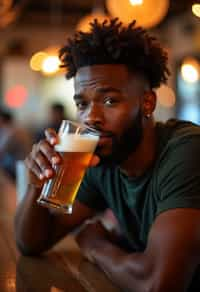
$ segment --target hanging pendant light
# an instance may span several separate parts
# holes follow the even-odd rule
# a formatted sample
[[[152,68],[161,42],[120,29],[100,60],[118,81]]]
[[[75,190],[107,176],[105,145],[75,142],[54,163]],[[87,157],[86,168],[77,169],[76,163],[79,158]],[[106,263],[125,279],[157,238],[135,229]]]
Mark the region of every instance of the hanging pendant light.
[[[61,27],[62,13],[62,4],[61,0],[51,0],[50,18],[50,22],[52,27],[51,39],[49,40],[49,44],[47,47],[40,51],[33,54],[30,60],[30,68],[35,71],[37,71],[43,74],[43,75],[52,76],[60,73],[64,71],[65,70],[60,68],[60,61],[58,56],[59,54],[60,45],[57,40],[56,37],[57,33],[57,29],[60,24]]]
[[[155,26],[166,16],[169,6],[169,0],[113,0],[106,0],[106,5],[109,12],[112,17],[117,17],[125,24],[127,24],[134,20],[136,20],[138,25],[140,25],[146,28],[154,27]]]

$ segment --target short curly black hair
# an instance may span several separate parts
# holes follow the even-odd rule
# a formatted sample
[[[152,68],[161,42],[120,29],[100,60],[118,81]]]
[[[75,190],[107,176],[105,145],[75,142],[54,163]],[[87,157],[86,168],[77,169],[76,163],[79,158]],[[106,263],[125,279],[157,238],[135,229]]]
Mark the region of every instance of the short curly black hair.
[[[101,64],[125,64],[130,71],[139,73],[143,75],[149,83],[151,88],[158,88],[162,83],[166,83],[169,72],[167,65],[168,57],[166,51],[163,49],[155,38],[151,36],[141,27],[136,27],[136,21],[131,22],[128,26],[124,27],[118,19],[113,19],[108,22],[99,23],[96,19],[90,24],[91,28],[90,32],[76,32],[73,38],[69,38],[66,45],[60,49],[59,57],[60,57],[62,67],[67,69],[66,78],[68,79],[75,76],[76,72],[80,67]]]

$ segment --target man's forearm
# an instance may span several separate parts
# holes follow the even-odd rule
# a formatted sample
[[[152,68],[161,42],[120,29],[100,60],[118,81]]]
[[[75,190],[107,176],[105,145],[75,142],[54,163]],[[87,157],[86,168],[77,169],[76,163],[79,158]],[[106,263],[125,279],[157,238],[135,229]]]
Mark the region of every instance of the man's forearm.
[[[20,251],[24,254],[30,255],[39,253],[46,249],[46,244],[49,234],[49,230],[48,232],[50,226],[51,216],[48,209],[42,207],[38,205],[36,201],[40,193],[40,189],[37,189],[30,185],[25,197],[18,208],[15,218],[15,227],[16,241]]]
[[[150,288],[150,272],[147,268],[145,259],[143,253],[139,253],[129,254],[114,245],[106,240],[102,240],[97,247],[94,248],[92,252],[92,256],[95,262],[107,275],[110,279],[122,289],[126,291],[141,292],[148,291],[148,288]]]

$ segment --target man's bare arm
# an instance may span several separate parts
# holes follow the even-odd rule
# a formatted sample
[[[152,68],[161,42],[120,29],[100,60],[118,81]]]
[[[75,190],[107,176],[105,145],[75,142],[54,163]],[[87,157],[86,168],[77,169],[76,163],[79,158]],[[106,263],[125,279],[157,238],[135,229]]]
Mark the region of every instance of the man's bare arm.
[[[112,281],[126,291],[142,292],[146,291],[165,292],[173,291],[180,292],[186,291],[189,285],[195,270],[200,263],[200,227],[199,223],[200,217],[200,210],[192,209],[173,209],[165,212],[159,215],[152,227],[149,235],[147,247],[143,253],[128,253],[109,242],[105,237],[101,237],[94,231],[91,238],[88,231],[77,239],[80,246],[87,255],[87,252],[94,262],[100,266]]]
[[[39,206],[36,200],[38,196],[38,190],[36,190],[31,186],[27,192],[26,197],[18,208],[15,218],[15,232],[16,242],[18,247],[22,254],[27,255],[37,255],[47,250],[53,246],[57,242],[79,225],[86,219],[94,215],[94,210],[92,210],[77,201],[74,204],[73,209],[73,213],[69,215],[60,214],[52,211],[46,208]]]
[[[72,215],[65,215],[52,212],[49,209],[39,206],[36,201],[40,194],[43,185],[46,180],[53,177],[54,173],[54,165],[57,164],[62,163],[62,158],[54,150],[54,146],[57,142],[57,136],[54,130],[48,130],[46,133],[46,139],[41,141],[37,144],[33,145],[32,151],[27,157],[25,161],[29,174],[30,185],[24,199],[23,200],[17,210],[15,218],[15,227],[16,241],[19,248],[22,253],[28,255],[35,255],[47,250],[70,231],[86,219],[94,215],[95,212],[77,201],[74,203]]]

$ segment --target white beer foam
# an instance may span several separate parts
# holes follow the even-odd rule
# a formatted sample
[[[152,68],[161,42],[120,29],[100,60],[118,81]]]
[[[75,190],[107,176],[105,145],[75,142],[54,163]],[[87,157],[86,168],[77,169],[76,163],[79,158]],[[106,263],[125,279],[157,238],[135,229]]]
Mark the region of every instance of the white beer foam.
[[[88,134],[83,135],[71,134],[67,133],[60,136],[60,143],[56,145],[55,146],[55,150],[59,152],[93,152],[100,137]]]

